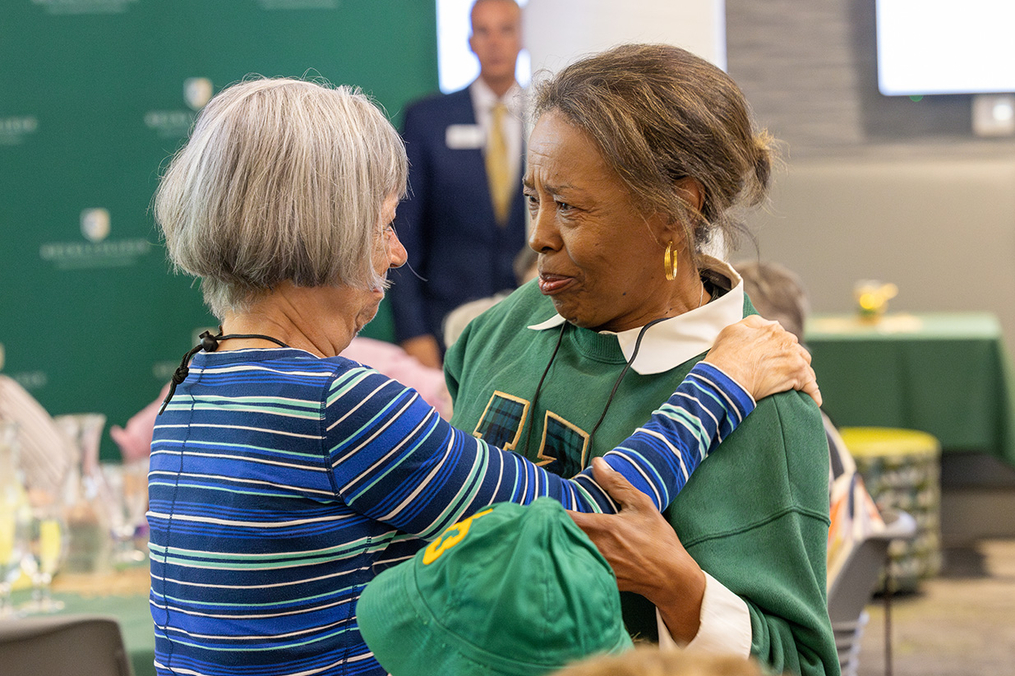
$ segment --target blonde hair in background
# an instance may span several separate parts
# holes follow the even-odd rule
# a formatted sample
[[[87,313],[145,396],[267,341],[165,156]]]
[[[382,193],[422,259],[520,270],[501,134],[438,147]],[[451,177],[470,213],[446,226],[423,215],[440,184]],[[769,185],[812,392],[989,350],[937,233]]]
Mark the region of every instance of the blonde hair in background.
[[[571,665],[553,674],[553,676],[764,676],[755,660],[729,656],[706,655],[674,650],[661,650],[655,645],[640,647],[619,655],[597,656]]]
[[[371,99],[355,88],[284,78],[257,78],[231,85],[214,97],[200,113],[189,141],[172,159],[154,198],[154,212],[175,269],[200,278],[206,304],[220,320],[227,311],[243,311],[254,298],[285,280],[304,287],[344,284],[358,288],[372,288],[387,284],[371,267],[371,255],[377,245],[382,204],[389,195],[404,196],[408,165],[401,137]]]

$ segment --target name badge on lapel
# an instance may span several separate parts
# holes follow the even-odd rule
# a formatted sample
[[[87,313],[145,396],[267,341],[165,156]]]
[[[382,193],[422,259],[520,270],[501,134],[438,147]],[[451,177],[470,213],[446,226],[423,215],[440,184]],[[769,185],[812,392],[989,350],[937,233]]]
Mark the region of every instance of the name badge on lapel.
[[[482,130],[478,125],[460,124],[449,125],[446,129],[446,146],[450,149],[478,149],[483,147],[484,143],[484,135]]]

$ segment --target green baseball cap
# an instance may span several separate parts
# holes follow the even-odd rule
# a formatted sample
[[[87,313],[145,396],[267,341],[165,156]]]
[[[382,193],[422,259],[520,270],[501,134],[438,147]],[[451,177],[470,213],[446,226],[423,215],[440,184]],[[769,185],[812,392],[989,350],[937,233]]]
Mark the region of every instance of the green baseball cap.
[[[538,676],[560,669],[566,664],[599,653],[616,653],[633,647],[622,621],[619,592],[612,568],[557,501],[542,497],[526,507],[505,502],[483,510],[453,526],[410,560],[384,571],[368,584],[356,606],[360,633],[382,666],[394,676],[483,676],[487,675]]]

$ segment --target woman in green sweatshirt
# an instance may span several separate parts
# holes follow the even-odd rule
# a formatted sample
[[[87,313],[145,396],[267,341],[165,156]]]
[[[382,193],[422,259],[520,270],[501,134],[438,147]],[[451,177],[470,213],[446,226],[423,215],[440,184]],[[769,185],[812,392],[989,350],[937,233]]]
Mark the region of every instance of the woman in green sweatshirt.
[[[703,252],[710,241],[731,242],[740,230],[734,214],[765,199],[772,165],[771,137],[753,129],[746,103],[735,83],[719,69],[681,49],[665,45],[627,45],[580,60],[534,89],[534,128],[529,143],[524,188],[532,219],[529,244],[539,255],[539,276],[473,322],[447,353],[446,374],[455,405],[453,424],[569,477],[624,438],[706,352],[721,329],[754,312],[735,270]],[[724,441],[724,451],[700,466],[663,519],[618,484],[614,497],[626,507],[619,517],[578,517],[616,571],[625,595],[625,621],[632,634],[705,651],[755,655],[771,669],[807,675],[838,674],[839,668],[825,599],[828,453],[818,408],[810,398],[791,391],[761,401],[753,416]]]

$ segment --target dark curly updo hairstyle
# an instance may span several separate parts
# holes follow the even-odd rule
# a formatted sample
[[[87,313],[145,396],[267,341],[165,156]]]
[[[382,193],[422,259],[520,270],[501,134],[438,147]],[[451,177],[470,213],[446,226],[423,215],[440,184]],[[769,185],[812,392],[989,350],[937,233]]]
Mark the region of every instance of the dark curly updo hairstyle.
[[[678,47],[662,44],[634,44],[621,46],[581,59],[534,87],[533,118],[555,111],[590,137],[609,166],[617,173],[645,214],[663,213],[682,226],[694,259],[716,232],[722,232],[726,242],[733,245],[746,231],[737,213],[765,201],[774,160],[773,139],[767,132],[754,129],[747,101],[734,81],[718,67]],[[700,211],[680,197],[673,184],[686,176],[695,178],[705,190]]]

